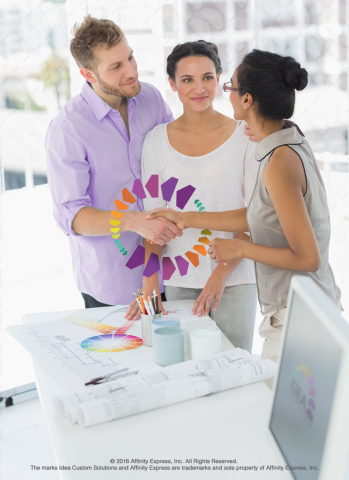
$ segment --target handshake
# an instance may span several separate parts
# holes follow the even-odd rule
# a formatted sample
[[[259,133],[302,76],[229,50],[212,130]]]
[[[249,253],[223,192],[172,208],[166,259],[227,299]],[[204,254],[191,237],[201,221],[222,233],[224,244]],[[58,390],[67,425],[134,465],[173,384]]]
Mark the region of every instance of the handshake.
[[[156,209],[146,212],[135,212],[137,215],[134,220],[138,223],[134,227],[134,231],[146,239],[151,243],[163,246],[171,240],[177,237],[181,237],[183,235],[183,231],[186,227],[182,218],[183,216],[182,212],[177,212],[171,209],[156,208]]]

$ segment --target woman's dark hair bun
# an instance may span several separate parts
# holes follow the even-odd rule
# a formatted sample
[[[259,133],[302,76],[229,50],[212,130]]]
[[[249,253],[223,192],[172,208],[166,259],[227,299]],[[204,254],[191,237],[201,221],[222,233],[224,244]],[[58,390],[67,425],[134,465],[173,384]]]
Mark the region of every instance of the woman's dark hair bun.
[[[280,58],[278,62],[280,68],[282,72],[283,77],[287,85],[293,89],[295,89],[298,91],[303,90],[307,86],[308,82],[308,74],[306,70],[300,66],[300,65],[294,58],[289,56],[285,56]]]
[[[303,90],[306,86],[308,82],[308,73],[295,59],[289,56],[283,57],[275,53],[255,49],[245,55],[241,63],[237,69],[237,82],[239,89],[239,94],[242,95],[249,93],[257,105],[259,115],[263,118],[275,120],[287,119],[291,118],[294,112],[295,102],[295,90]]]

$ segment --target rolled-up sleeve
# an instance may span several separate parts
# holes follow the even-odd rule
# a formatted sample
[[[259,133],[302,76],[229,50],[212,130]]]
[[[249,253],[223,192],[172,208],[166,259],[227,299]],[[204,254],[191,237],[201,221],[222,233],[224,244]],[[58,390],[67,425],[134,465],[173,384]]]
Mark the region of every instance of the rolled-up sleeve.
[[[53,213],[58,226],[67,235],[75,235],[72,225],[74,218],[80,209],[91,205],[91,199],[88,192],[90,184],[90,166],[87,159],[86,151],[82,143],[70,133],[61,128],[54,127],[51,123],[46,138],[46,148],[48,179],[49,186],[52,196],[54,205],[54,209]]]

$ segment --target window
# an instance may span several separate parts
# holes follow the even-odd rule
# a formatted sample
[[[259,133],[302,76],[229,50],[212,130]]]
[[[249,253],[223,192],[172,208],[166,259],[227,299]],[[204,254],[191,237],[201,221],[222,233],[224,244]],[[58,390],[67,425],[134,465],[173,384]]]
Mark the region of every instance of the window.
[[[347,39],[345,34],[341,34],[338,38],[339,46],[339,60],[342,61],[347,61]]]
[[[25,173],[23,172],[17,171],[19,172],[5,170],[4,172],[5,186],[5,190],[11,190],[18,189],[22,188],[26,186],[25,177]]]
[[[319,61],[322,58],[324,50],[324,45],[321,38],[311,36],[313,37],[307,37],[305,41],[305,48],[306,60],[310,63]]]
[[[225,11],[225,4],[220,2],[216,3],[207,2],[209,3],[188,3],[187,8],[187,27],[188,33],[220,32],[225,30],[225,24],[226,20]]]
[[[164,38],[174,38],[175,36],[175,24],[174,9],[172,5],[163,5],[162,9],[163,11],[163,34]]]
[[[341,73],[339,77],[339,88],[343,90],[347,90],[348,88],[348,78],[347,73]]]
[[[36,186],[46,184],[48,183],[47,179],[47,175],[45,174],[34,174],[33,177],[33,182],[34,186]]]
[[[306,25],[316,24],[318,23],[318,19],[317,4],[315,1],[309,1],[311,2],[306,2],[304,5],[304,10],[305,17],[304,21]]]
[[[293,13],[295,6],[293,1],[285,0],[264,0],[263,4],[261,4],[260,12],[262,27],[265,28],[271,27],[292,26],[296,24],[296,20]]]
[[[230,72],[228,72],[228,67],[227,48],[227,44],[219,43],[217,45],[219,57],[221,61],[221,65],[223,73],[226,74],[230,75]]]
[[[235,26],[236,30],[244,30],[248,28],[248,15],[247,13],[248,3],[246,0],[244,1],[236,1],[234,4],[235,22]]]
[[[347,12],[346,14],[347,3],[346,5],[347,0],[338,0],[338,19],[340,24],[346,24],[346,18]]]
[[[239,64],[242,60],[245,54],[246,55],[249,51],[249,46],[248,42],[238,42],[236,45],[236,64]]]
[[[152,30],[149,24],[149,16],[147,8],[143,6],[138,6],[136,7],[120,7],[117,11],[119,15],[119,24],[126,35],[137,35],[151,34]]]

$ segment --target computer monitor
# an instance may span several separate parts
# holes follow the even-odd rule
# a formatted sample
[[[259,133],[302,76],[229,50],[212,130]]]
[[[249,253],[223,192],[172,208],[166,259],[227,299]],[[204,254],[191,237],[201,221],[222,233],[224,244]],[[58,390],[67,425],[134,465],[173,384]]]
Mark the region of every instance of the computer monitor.
[[[268,428],[270,437],[282,456],[280,460],[289,474],[289,479],[300,480],[344,480],[349,452],[349,325],[341,316],[337,308],[311,278],[303,276],[294,276],[290,287],[278,370],[275,380],[272,407]]]

